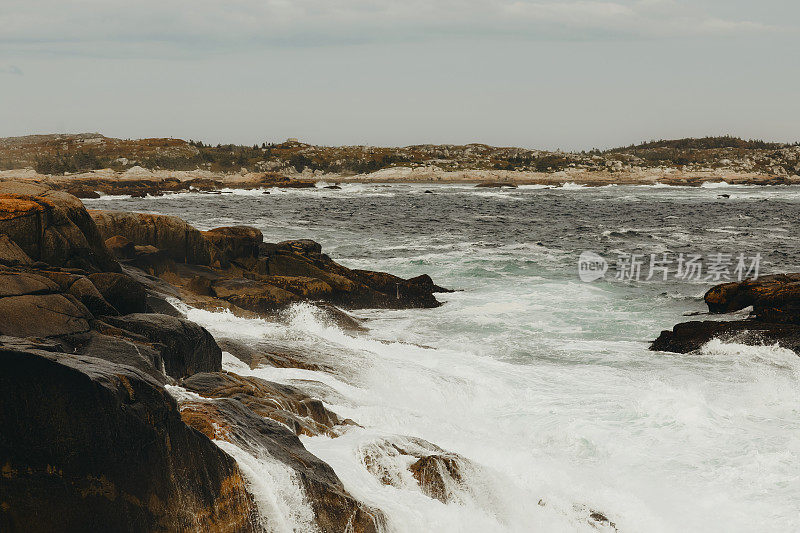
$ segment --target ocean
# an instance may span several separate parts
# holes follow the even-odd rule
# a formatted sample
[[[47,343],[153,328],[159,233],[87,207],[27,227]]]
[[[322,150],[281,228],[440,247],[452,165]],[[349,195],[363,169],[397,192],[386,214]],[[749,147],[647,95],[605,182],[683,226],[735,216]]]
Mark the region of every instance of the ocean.
[[[184,307],[189,317],[215,334],[255,344],[265,341],[309,353],[326,371],[247,366],[226,353],[223,362],[228,370],[295,385],[322,399],[328,408],[357,422],[340,437],[301,437],[305,447],[331,465],[353,496],[386,512],[389,532],[598,531],[586,517],[600,511],[622,532],[800,531],[800,357],[777,346],[747,346],[713,341],[696,354],[652,353],[647,346],[661,331],[707,310],[701,298],[709,286],[735,276],[737,256],[758,264],[760,274],[800,271],[800,241],[794,226],[800,218],[800,187],[703,186],[698,188],[649,186],[565,187],[522,186],[516,189],[478,189],[468,185],[408,184],[343,184],[341,189],[232,190],[219,194],[185,193],[152,198],[107,197],[85,201],[87,207],[177,215],[202,230],[235,224],[259,227],[268,242],[302,238],[316,239],[330,257],[348,267],[387,271],[405,277],[428,273],[436,283],[457,291],[437,296],[445,305],[434,309],[352,311],[370,330],[354,336],[329,323],[309,304],[294,305],[279,322],[239,317]],[[267,454],[255,458],[227,443],[220,443],[242,466],[262,512],[279,531],[308,531],[312,512],[296,479]],[[391,442],[411,446],[419,437],[469,460],[462,483],[450,487],[454,500],[446,504],[424,495],[407,472],[408,458],[392,453]],[[676,277],[674,270],[649,272],[651,254],[677,265],[677,257],[699,256],[705,261],[703,275]],[[593,252],[609,263],[604,277],[588,283],[579,279],[578,264],[581,252]],[[397,476],[394,485],[383,485],[363,464],[365,453]],[[625,268],[636,256],[642,260],[640,271]]]

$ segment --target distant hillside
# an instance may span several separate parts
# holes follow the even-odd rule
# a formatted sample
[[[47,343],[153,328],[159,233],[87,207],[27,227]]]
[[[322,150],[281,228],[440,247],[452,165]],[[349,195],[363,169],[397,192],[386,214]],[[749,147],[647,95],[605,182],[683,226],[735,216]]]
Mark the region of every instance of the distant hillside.
[[[629,152],[656,149],[701,150],[732,148],[750,150],[764,150],[784,148],[790,145],[779,143],[772,143],[759,140],[745,140],[737,137],[727,136],[720,136],[718,137],[688,138],[673,140],[662,140],[645,142],[640,144],[606,150],[606,153],[613,152]]]
[[[596,150],[578,153],[556,152],[509,147],[494,147],[482,144],[454,145],[417,145],[402,147],[343,146],[339,147],[314,146],[295,141],[245,146],[228,144],[212,146],[199,142],[165,138],[130,140],[108,138],[96,133],[41,135],[0,139],[0,169],[34,168],[39,173],[56,175],[108,168],[123,171],[135,166],[153,170],[206,170],[223,173],[247,171],[291,175],[300,173],[331,174],[342,176],[366,174],[393,167],[431,167],[445,171],[500,170],[551,173],[563,170],[619,172],[641,169],[724,170],[759,173],[777,176],[800,175],[800,146],[741,139],[727,136],[654,141],[602,151]]]

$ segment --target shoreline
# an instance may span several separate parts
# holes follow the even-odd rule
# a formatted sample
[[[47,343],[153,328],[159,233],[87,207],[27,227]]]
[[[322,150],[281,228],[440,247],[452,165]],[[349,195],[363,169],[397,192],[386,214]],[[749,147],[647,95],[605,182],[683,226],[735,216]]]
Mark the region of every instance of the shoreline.
[[[449,171],[403,168],[387,169],[369,174],[350,175],[328,174],[290,174],[278,176],[267,173],[222,174],[205,171],[149,171],[141,168],[135,172],[96,171],[71,175],[48,175],[38,174],[30,169],[23,171],[0,171],[0,183],[14,182],[43,185],[68,192],[78,198],[97,198],[101,195],[157,196],[166,193],[194,191],[218,192],[224,189],[247,189],[336,187],[341,184],[370,184],[455,185],[489,187],[513,187],[531,185],[554,187],[569,185],[592,187],[617,186],[657,186],[700,187],[706,184],[719,184],[757,186],[800,185],[800,176],[778,177],[755,173],[713,171],[705,172],[666,172],[662,171],[620,172],[572,172],[538,173],[507,171]]]

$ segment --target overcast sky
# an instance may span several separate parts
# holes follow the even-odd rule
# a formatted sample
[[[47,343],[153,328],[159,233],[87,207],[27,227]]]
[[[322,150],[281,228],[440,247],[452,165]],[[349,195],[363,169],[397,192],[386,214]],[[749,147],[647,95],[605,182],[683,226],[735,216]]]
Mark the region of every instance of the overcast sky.
[[[400,0],[0,0],[0,137],[36,133],[96,131],[120,138],[167,136],[216,142],[254,143],[296,137],[310,143],[394,145],[473,142],[543,148],[584,149],[622,145],[649,139],[725,134],[785,141],[800,141],[800,3],[796,0],[616,0],[612,1]]]

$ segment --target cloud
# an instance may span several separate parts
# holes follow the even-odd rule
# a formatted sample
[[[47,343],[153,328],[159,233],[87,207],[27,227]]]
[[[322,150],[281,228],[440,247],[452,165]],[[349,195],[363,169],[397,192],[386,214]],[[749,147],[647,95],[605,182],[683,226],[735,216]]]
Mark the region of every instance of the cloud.
[[[139,0],[84,0],[78,3],[59,0],[4,0],[4,8],[0,14],[0,43],[22,50],[68,53],[74,49],[102,51],[155,44],[185,51],[279,45],[306,46],[355,42],[418,41],[422,39],[458,37],[506,37],[557,40],[592,39],[640,39],[730,35],[767,30],[768,26],[757,21],[730,19],[701,8],[703,1],[675,0],[566,0],[562,1],[500,0],[348,0]]]
[[[23,72],[18,66],[14,65],[10,65],[5,67],[0,67],[0,74],[20,75],[19,76],[23,75]]]

